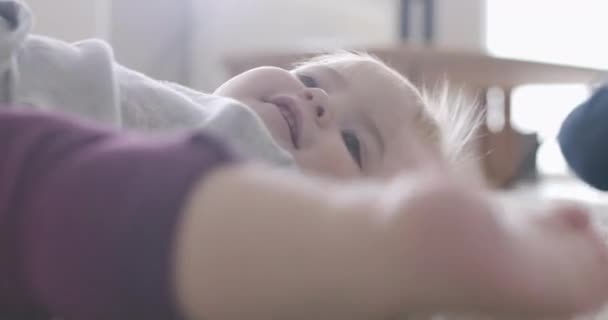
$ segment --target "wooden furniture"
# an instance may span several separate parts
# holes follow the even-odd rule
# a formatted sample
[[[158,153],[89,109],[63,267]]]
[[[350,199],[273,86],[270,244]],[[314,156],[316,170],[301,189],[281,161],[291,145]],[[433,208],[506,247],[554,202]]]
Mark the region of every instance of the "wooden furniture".
[[[520,135],[510,126],[510,98],[512,90],[518,86],[530,84],[570,84],[575,83],[592,84],[603,80],[608,73],[604,70],[512,59],[497,57],[482,53],[402,45],[393,47],[373,48],[362,50],[377,56],[406,76],[417,85],[433,85],[444,80],[464,89],[477,96],[482,108],[487,108],[488,104],[486,94],[490,88],[501,88],[505,94],[503,113],[504,125],[499,132],[491,132],[485,125],[481,129],[478,149],[483,157],[482,163],[488,182],[494,187],[504,187],[509,185],[517,174],[520,163],[525,155],[522,150]],[[288,68],[295,62],[302,60],[315,54],[315,52],[281,52],[237,55],[226,58],[226,68],[231,76],[257,66],[270,65]],[[548,108],[552,106],[538,106]]]

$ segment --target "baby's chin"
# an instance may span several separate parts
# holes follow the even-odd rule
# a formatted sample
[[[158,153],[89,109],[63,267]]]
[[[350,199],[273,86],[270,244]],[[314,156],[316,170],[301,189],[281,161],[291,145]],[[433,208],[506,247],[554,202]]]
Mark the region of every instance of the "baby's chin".
[[[255,101],[247,103],[246,101],[240,101],[247,105],[261,120],[264,125],[270,133],[275,142],[282,148],[292,153],[295,148],[291,139],[289,128],[283,117],[276,106],[272,104],[259,101]]]
[[[277,123],[275,119],[266,119],[263,117],[261,117],[264,124],[270,133],[274,141],[283,149],[289,152],[289,153],[293,153],[294,149],[293,143],[291,141],[291,137],[288,135],[286,136],[282,127],[280,123]]]

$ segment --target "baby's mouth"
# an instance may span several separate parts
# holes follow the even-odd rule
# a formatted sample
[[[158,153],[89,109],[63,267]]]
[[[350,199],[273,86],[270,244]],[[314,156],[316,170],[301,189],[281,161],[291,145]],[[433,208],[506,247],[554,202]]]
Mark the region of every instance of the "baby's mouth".
[[[280,104],[276,104],[281,114],[285,120],[289,128],[290,136],[293,144],[296,149],[299,149],[298,135],[297,124],[296,118],[293,112],[289,107]]]
[[[270,98],[266,102],[275,105],[288,126],[290,137],[292,141],[293,145],[295,149],[300,149],[301,121],[301,116],[298,111],[296,106],[297,102],[294,98],[288,95],[281,94]]]

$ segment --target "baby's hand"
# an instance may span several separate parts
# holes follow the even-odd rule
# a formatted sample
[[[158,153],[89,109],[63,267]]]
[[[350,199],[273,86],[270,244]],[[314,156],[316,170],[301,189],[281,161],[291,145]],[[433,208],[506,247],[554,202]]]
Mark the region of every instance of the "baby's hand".
[[[404,179],[394,183],[385,198],[385,207],[388,211],[394,238],[389,247],[393,256],[403,257],[399,279],[406,287],[402,299],[411,311],[431,312],[442,311],[470,312],[520,316],[563,316],[596,310],[608,300],[608,256],[606,248],[591,225],[587,212],[570,205],[562,205],[534,212],[511,212],[494,202],[493,196],[463,182],[430,173],[420,179]]]

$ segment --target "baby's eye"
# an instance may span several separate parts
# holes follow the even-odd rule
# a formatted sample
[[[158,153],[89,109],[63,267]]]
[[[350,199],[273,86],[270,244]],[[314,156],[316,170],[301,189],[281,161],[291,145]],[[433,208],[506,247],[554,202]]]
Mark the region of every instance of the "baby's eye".
[[[305,75],[298,75],[299,80],[307,87],[312,88],[317,88],[318,86],[318,84],[316,80],[312,77]]]
[[[354,160],[361,169],[362,167],[361,156],[360,143],[359,139],[353,132],[347,131],[342,131],[342,137],[345,145]]]

